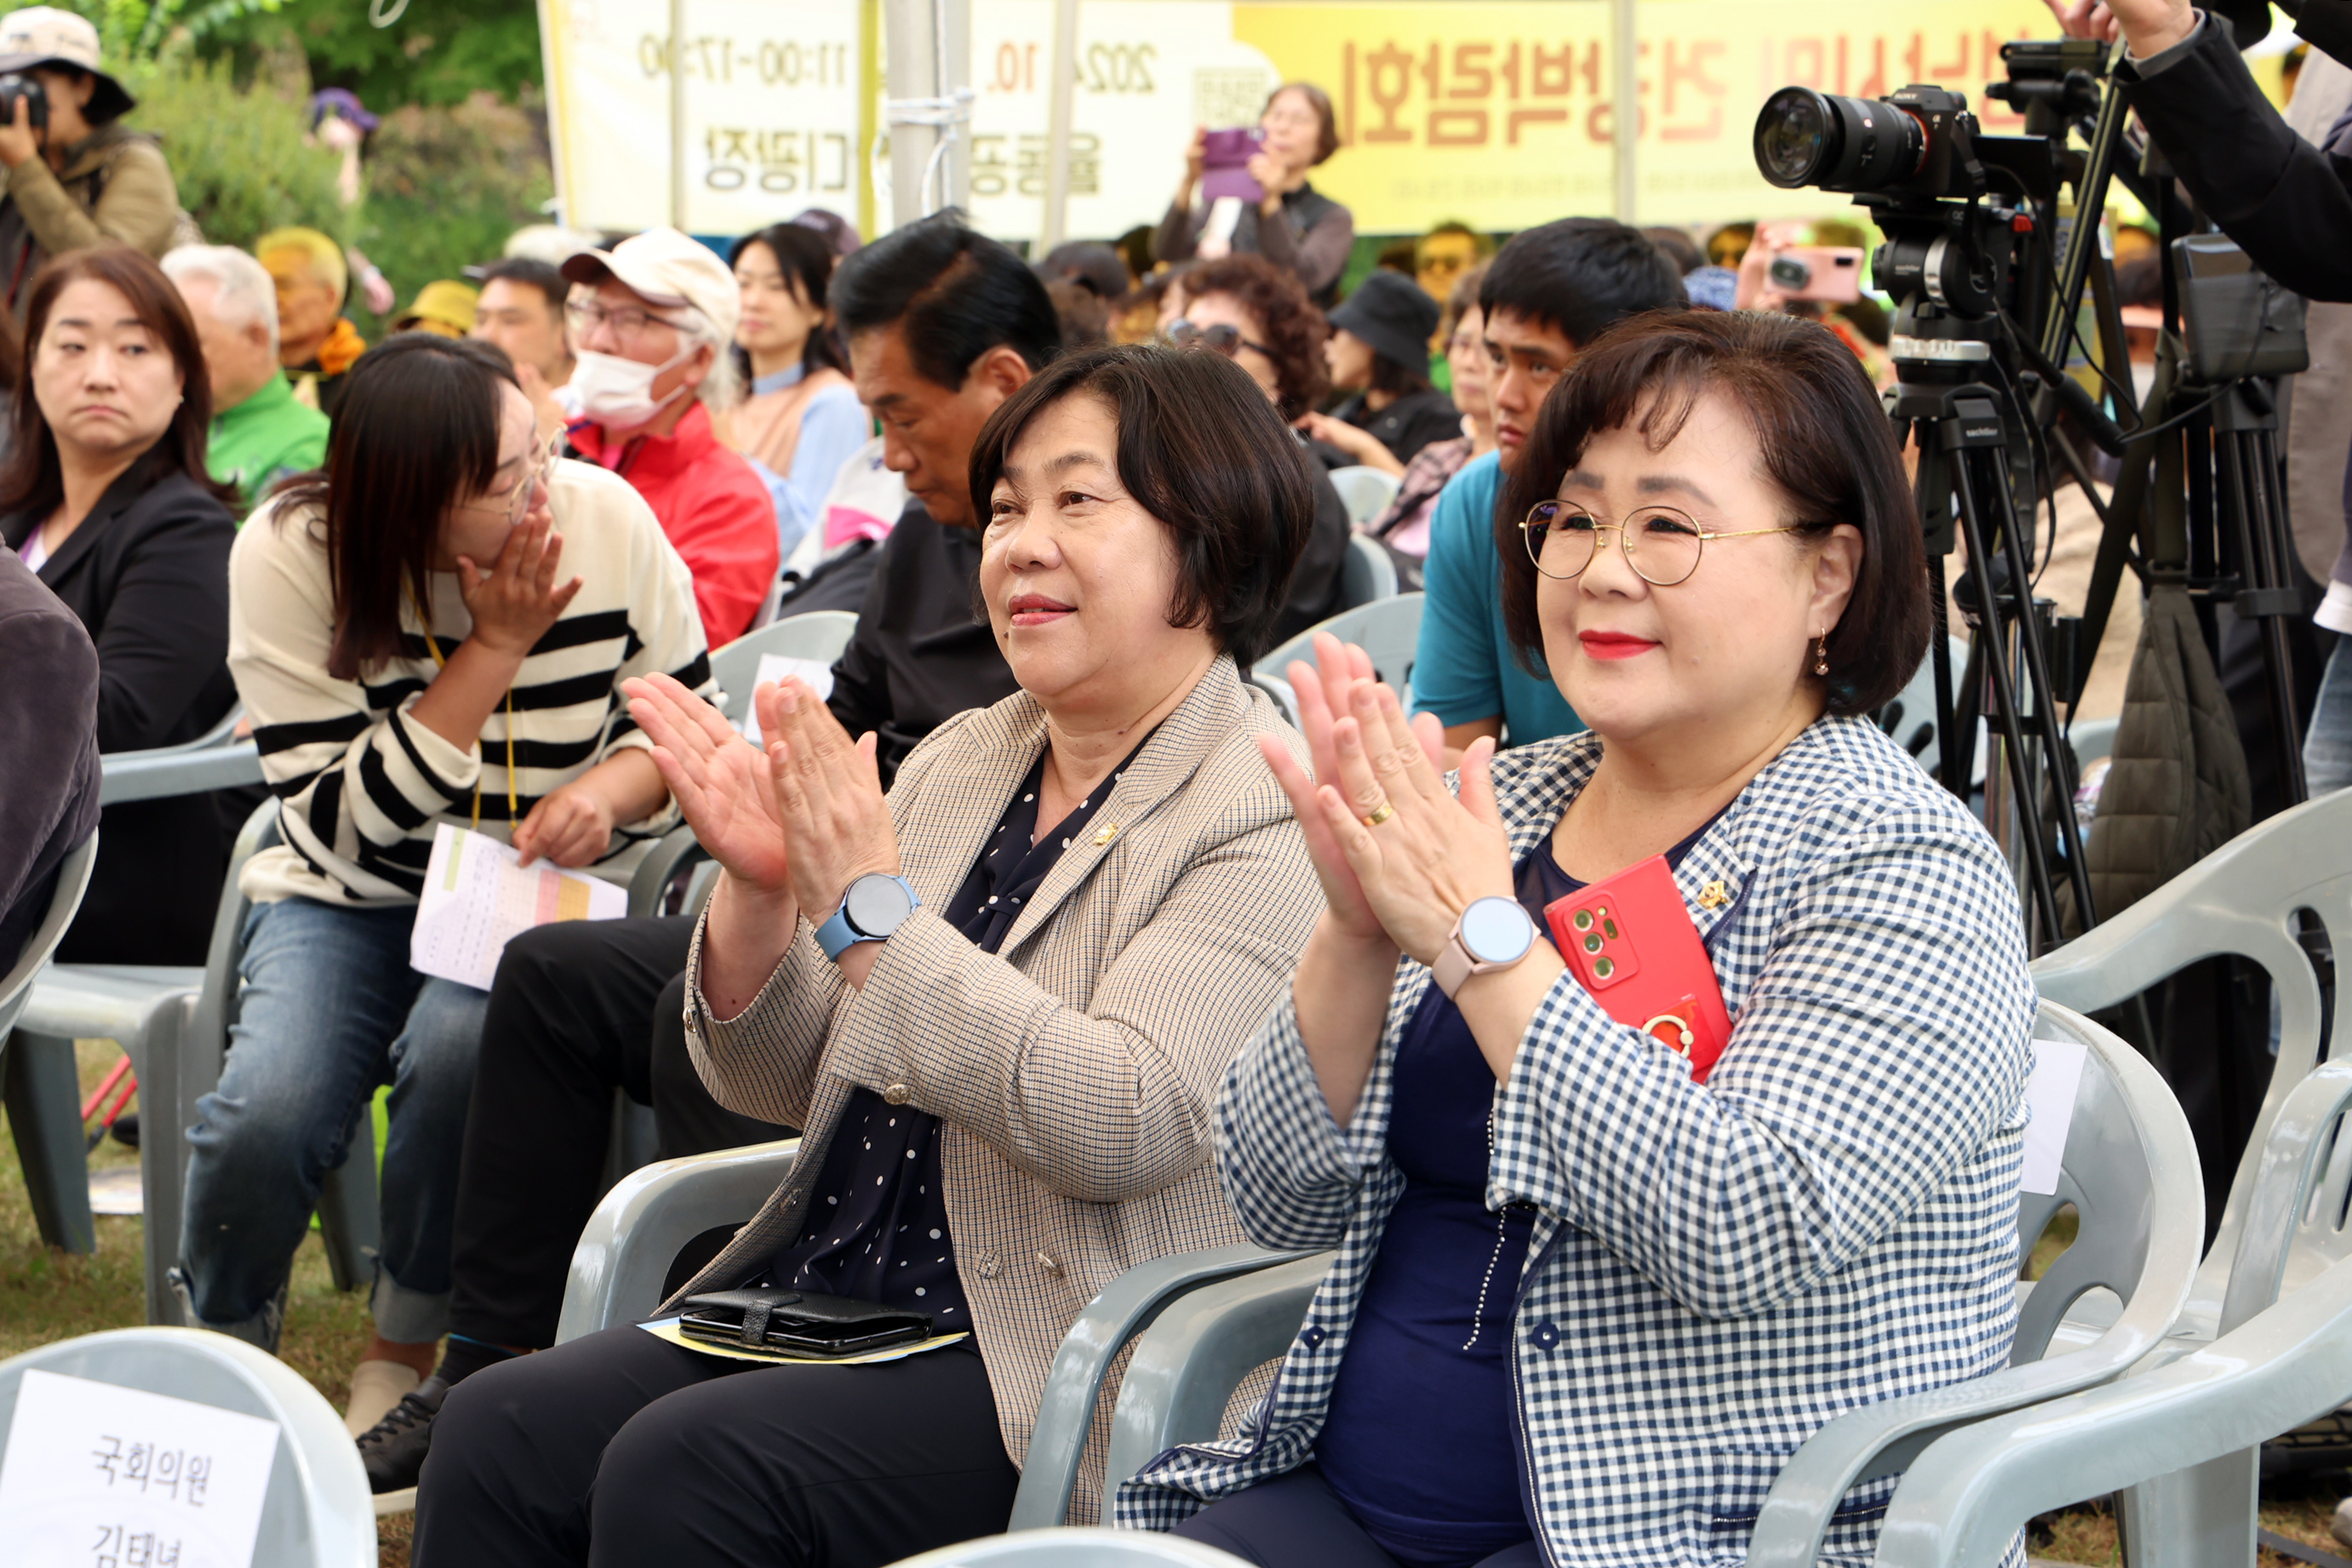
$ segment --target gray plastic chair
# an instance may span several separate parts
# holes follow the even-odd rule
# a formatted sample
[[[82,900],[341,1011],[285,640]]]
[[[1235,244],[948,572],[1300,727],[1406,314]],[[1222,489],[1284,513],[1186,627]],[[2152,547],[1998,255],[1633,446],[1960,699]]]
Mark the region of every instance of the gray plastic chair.
[[[252,1568],[375,1568],[378,1545],[367,1478],[341,1417],[303,1377],[270,1355],[225,1336],[172,1328],[133,1328],[58,1342],[0,1363],[0,1442],[12,1424],[24,1372],[38,1370],[165,1395],[275,1422],[280,1434],[264,1501]]]
[[[1361,533],[1351,533],[1342,565],[1342,602],[1347,608],[1355,609],[1397,595],[1400,585],[1394,563],[1379,542]]]
[[[1294,660],[1315,664],[1313,639],[1318,633],[1328,632],[1367,649],[1377,677],[1396,689],[1408,710],[1411,704],[1411,679],[1416,658],[1423,594],[1392,594],[1335,616],[1295,637],[1257,661],[1250,679],[1272,697],[1285,718],[1296,726],[1298,721],[1297,700],[1286,676]]]
[[[1068,1528],[1018,1531],[942,1548],[903,1560],[892,1568],[1245,1568],[1244,1561],[1212,1546],[1156,1532],[1093,1528]]]
[[[247,741],[213,744],[189,743],[185,746],[102,755],[100,798],[102,805],[170,797],[263,783],[264,777],[256,742]]]
[[[764,654],[803,658],[829,666],[838,658],[856,628],[857,616],[846,611],[811,611],[770,623],[710,653],[711,668],[722,693],[719,705],[730,720],[740,721],[753,694],[760,660]]]
[[[1983,1419],[2116,1380],[2147,1354],[2171,1325],[2188,1294],[2202,1237],[2202,1187],[2192,1132],[2162,1077],[2126,1042],[2068,1008],[2044,1002],[2037,1020],[2036,1039],[2080,1041],[2089,1047],[2054,1194],[2021,1194],[2020,1255],[2025,1258],[2064,1205],[2077,1210],[2078,1236],[2039,1281],[2021,1286],[2019,1321],[2009,1367],[1980,1379],[1850,1411],[1822,1427],[1791,1457],[1763,1503],[1747,1561],[1756,1568],[1811,1568],[1839,1501],[1854,1485],[1905,1469],[1940,1436]],[[2063,1322],[2094,1289],[2113,1292],[2121,1308],[2103,1332]]]
[[[1352,526],[1360,530],[1369,525],[1389,506],[1401,488],[1401,478],[1368,465],[1352,465],[1330,470],[1328,477],[1343,503]]]
[[[2343,1115],[2352,1104],[2352,1062],[2332,1062],[2308,1074],[2278,1108],[2257,1155],[2257,1175],[2239,1234],[2216,1336],[2154,1370],[1967,1427],[1929,1446],[1897,1490],[1888,1510],[1877,1562],[1904,1568],[1998,1563],[2027,1518],[2082,1498],[2120,1491],[2128,1562],[2151,1568],[2253,1562],[2260,1444],[2352,1398],[2352,1247],[2344,1220],[2352,1194],[2352,1142]]]
[[[95,831],[61,861],[50,902],[41,921],[0,980],[0,1088],[37,1223],[45,1243],[83,1254],[95,1250],[95,1228],[88,1194],[79,1080],[73,1044],[22,1036],[14,1049],[7,1048],[12,1027],[30,999],[36,980],[48,963],[82,901],[97,853],[98,835]]]

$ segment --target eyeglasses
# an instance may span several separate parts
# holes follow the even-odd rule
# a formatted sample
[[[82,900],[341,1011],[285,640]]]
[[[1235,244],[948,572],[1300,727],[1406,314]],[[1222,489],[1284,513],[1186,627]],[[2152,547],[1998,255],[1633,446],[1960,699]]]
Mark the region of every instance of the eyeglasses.
[[[677,331],[685,330],[684,324],[635,306],[608,307],[593,301],[567,301],[563,311],[573,331],[583,341],[600,326],[610,325],[617,341],[633,342],[650,325],[658,324]]]
[[[1540,574],[1559,580],[1572,580],[1591,565],[1601,531],[1618,531],[1627,563],[1637,574],[1654,586],[1674,586],[1685,581],[1696,571],[1706,542],[1712,540],[1752,537],[1801,531],[1806,524],[1724,532],[1706,531],[1688,515],[1670,508],[1644,508],[1631,513],[1620,523],[1604,523],[1589,511],[1561,500],[1538,502],[1520,525],[1528,554]]]
[[[551,484],[552,469],[563,448],[563,438],[559,436],[549,442],[545,447],[534,449],[524,460],[530,465],[509,491],[487,496],[478,504],[505,512],[509,528],[520,524],[528,510],[534,488],[542,483]]]
[[[1247,348],[1272,361],[1276,356],[1266,347],[1244,338],[1239,329],[1229,324],[1198,325],[1188,320],[1181,319],[1170,324],[1166,333],[1168,342],[1181,348],[1201,347],[1231,359],[1236,357],[1239,350]]]

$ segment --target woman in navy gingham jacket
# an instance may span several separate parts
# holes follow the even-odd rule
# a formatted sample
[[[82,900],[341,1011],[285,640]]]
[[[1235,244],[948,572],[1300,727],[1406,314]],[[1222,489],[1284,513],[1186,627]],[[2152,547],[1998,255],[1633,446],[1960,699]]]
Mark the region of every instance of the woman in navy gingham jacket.
[[[1909,677],[1930,627],[1920,539],[1894,437],[1852,356],[1817,326],[1777,315],[1694,314],[1639,319],[1591,346],[1551,396],[1513,474],[1503,518],[1503,611],[1514,644],[1542,660],[1591,731],[1494,756],[1478,740],[1449,788],[1434,720],[1411,727],[1360,652],[1321,638],[1319,674],[1294,665],[1318,783],[1267,747],[1309,839],[1329,901],[1285,1004],[1234,1065],[1218,1108],[1221,1176],[1247,1232],[1262,1245],[1339,1250],[1265,1399],[1236,1439],[1171,1449],[1120,1489],[1119,1520],[1210,1541],[1268,1568],[1737,1563],[1777,1472],[1809,1435],[1843,1410],[1986,1374],[2005,1363],[2014,1329],[2015,1211],[2033,997],[2011,877],[1982,828],[1865,717]],[[1548,940],[1545,904],[1661,853],[1706,949],[1734,1029],[1703,1086],[1668,1047],[1605,1014]],[[1867,1562],[1892,1479],[1846,1498],[1825,1548],[1831,1561]]]

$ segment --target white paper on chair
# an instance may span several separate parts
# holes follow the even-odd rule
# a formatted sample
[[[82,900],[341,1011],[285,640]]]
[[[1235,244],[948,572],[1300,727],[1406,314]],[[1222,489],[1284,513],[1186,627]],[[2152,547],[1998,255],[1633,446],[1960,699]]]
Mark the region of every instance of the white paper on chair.
[[[250,1568],[280,1428],[273,1421],[141,1390],[35,1370],[24,1373],[0,1469],[0,1540],[7,1542],[6,1560],[19,1568]]]
[[[504,945],[523,931],[559,921],[618,919],[627,912],[627,892],[620,886],[541,860],[525,868],[517,851],[497,839],[445,823],[437,826],[412,933],[411,963],[417,972],[488,991]]]
[[[835,679],[830,666],[818,661],[775,654],[762,654],[751,690],[742,693],[737,729],[756,745],[762,742],[752,696],[761,684],[778,682],[789,677],[796,678],[814,690],[820,700],[830,700]]]
[[[2054,1194],[2088,1049],[2081,1041],[2037,1040],[2032,1042],[2037,1059],[2025,1092],[2030,1117],[2025,1131],[2020,1191],[2028,1194]]]

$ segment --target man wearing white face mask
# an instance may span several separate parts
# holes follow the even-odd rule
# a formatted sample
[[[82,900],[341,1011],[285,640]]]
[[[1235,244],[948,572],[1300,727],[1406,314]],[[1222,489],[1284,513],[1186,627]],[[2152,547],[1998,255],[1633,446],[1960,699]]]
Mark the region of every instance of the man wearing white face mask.
[[[740,391],[730,345],[740,312],[740,292],[731,272],[718,256],[677,229],[658,226],[607,250],[574,254],[561,268],[572,288],[566,308],[577,363],[562,396],[574,414],[566,432],[574,453],[622,475],[644,496],[694,577],[696,599],[709,644],[719,647],[747,631],[776,577],[780,558],[772,502],[750,462],[716,441],[710,410],[731,403]]]

